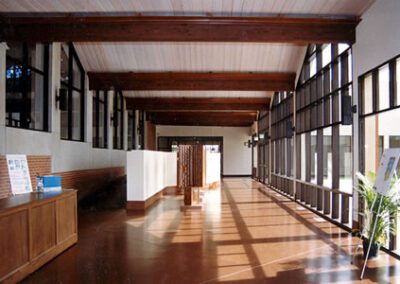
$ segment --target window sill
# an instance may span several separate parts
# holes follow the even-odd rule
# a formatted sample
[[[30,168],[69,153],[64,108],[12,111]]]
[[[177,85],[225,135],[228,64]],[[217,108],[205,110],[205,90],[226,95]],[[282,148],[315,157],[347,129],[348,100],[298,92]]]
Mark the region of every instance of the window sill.
[[[37,132],[50,133],[50,131],[49,130],[45,130],[30,128],[26,128],[14,126],[10,126],[6,125],[7,128],[10,128],[24,130],[33,131]]]

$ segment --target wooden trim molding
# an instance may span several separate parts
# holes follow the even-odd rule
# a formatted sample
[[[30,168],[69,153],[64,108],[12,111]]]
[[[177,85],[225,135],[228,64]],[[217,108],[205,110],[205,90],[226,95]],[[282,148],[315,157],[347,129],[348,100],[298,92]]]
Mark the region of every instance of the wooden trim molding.
[[[250,178],[253,176],[250,174],[232,174],[234,175],[230,174],[223,174],[222,177],[225,178]]]
[[[160,90],[186,91],[199,90],[204,91],[208,90],[233,91],[293,91],[295,87],[295,80],[296,74],[291,72],[287,73],[279,72],[263,73],[241,72],[160,72],[146,73],[124,72],[88,72],[89,80],[89,88],[93,90],[105,90],[113,88],[119,90]]]
[[[126,209],[129,211],[145,211],[148,209],[160,200],[163,196],[164,195],[170,194],[171,189],[176,187],[165,187],[165,188],[143,201],[127,201]]]
[[[134,16],[121,13],[119,15],[107,13],[78,13],[59,14],[31,13],[2,13],[0,25],[0,41],[29,41],[62,42],[68,41],[79,42],[107,42],[130,41],[143,41],[164,42],[168,41],[185,42],[286,42],[299,44],[322,43],[337,43],[342,42],[351,44],[355,42],[355,28],[361,20],[357,17],[340,17],[334,16],[314,18],[310,17],[208,17],[194,16],[190,17],[184,16]]]
[[[270,98],[224,98],[220,97],[206,98],[167,98],[163,97],[149,98],[136,98],[126,97],[126,105],[127,109],[143,110],[148,111],[166,111],[171,110],[176,111],[180,110],[183,111],[215,111],[219,110],[228,111],[253,111],[268,110]]]

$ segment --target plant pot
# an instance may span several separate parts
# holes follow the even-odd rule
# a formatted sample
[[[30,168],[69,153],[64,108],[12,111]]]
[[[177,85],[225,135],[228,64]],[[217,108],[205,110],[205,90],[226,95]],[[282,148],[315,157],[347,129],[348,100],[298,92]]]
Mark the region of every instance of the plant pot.
[[[368,258],[369,259],[377,258],[379,250],[379,248],[378,244],[374,243],[371,246],[370,252]],[[369,242],[368,240],[363,240],[363,246],[364,260],[365,258],[368,250]]]

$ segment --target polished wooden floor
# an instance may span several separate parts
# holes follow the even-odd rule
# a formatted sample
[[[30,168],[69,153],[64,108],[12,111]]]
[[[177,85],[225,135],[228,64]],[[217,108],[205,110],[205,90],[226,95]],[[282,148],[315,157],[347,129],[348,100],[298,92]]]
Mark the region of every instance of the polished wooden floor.
[[[213,190],[206,193],[204,197],[205,205],[203,211],[181,212],[182,197],[174,196],[166,196],[145,214],[129,214],[124,210],[84,213],[79,217],[79,243],[43,267],[25,280],[25,283],[224,283],[392,283],[400,282],[400,262],[382,252],[378,260],[370,261],[364,281],[358,282],[362,258],[358,257],[354,265],[350,264],[350,252],[356,242],[347,232],[323,220],[297,204],[249,179],[224,179],[221,190]]]

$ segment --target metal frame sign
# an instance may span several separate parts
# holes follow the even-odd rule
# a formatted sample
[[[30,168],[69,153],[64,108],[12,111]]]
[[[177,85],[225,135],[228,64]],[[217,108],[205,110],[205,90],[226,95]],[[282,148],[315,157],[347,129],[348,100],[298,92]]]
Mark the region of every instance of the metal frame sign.
[[[400,175],[400,148],[393,148],[391,149],[386,149],[383,154],[380,163],[377,174],[375,185],[375,190],[383,195],[386,195],[390,187],[394,174]]]
[[[11,188],[13,194],[20,194],[32,192],[32,188],[29,169],[27,161],[26,155],[6,155],[8,169]]]

